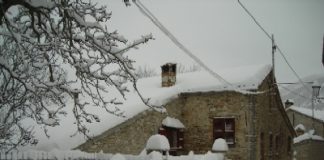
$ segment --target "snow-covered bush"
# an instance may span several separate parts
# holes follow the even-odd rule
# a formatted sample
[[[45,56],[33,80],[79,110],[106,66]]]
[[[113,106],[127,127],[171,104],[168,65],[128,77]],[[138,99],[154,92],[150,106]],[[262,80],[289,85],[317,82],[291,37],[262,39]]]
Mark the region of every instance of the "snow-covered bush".
[[[169,151],[170,149],[170,145],[168,140],[164,135],[156,134],[157,135],[152,135],[148,140],[146,146],[146,150],[149,151]]]
[[[228,151],[228,146],[226,142],[223,138],[217,138],[214,142],[213,146],[212,147],[212,151],[215,152],[223,152],[223,153]]]
[[[222,154],[211,153],[210,151],[208,152],[204,155],[203,160],[224,160],[224,155]]]
[[[149,158],[148,160],[164,160],[163,159],[162,153],[154,151],[152,152],[148,155],[148,159]]]
[[[296,143],[302,142],[302,141],[311,139],[313,140],[324,141],[324,138],[318,135],[313,134],[315,133],[315,130],[308,130],[310,131],[306,132],[303,134],[293,139],[293,142]]]

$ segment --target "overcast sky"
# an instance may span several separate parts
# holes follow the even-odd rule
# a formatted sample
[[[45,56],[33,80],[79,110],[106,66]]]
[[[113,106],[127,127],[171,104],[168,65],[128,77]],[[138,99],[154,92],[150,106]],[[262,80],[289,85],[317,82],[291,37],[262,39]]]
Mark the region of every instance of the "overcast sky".
[[[215,69],[242,66],[252,64],[271,64],[271,42],[240,6],[236,0],[140,0],[180,41],[209,67]],[[241,1],[250,11],[270,34],[274,34],[275,40],[286,56],[291,65],[302,78],[312,74],[324,74],[324,68],[321,63],[324,29],[324,0],[242,0]],[[190,65],[195,62],[174,45],[147,17],[143,16],[136,6],[125,7],[123,0],[96,0],[107,6],[112,13],[112,18],[108,25],[111,31],[116,30],[130,40],[134,40],[142,35],[152,33],[155,38],[155,40],[143,45],[137,50],[133,50],[129,51],[128,55],[136,60],[136,65],[141,66],[147,65],[155,69],[160,74],[160,66],[167,62],[173,62]],[[296,81],[296,78],[283,59],[277,51],[276,53],[276,74],[278,82],[289,82]]]

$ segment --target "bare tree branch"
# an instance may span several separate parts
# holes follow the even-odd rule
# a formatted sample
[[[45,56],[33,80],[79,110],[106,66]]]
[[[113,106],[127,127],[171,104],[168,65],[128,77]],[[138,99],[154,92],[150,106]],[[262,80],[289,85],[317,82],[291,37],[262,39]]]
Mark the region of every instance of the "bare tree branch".
[[[63,109],[66,105],[66,98],[73,99],[74,105],[71,109],[75,118],[76,126],[76,133],[81,133],[90,138],[85,123],[100,122],[99,117],[85,110],[85,106],[94,105],[104,108],[107,112],[119,116],[123,116],[123,112],[117,106],[122,103],[116,98],[107,98],[108,91],[114,88],[125,98],[125,92],[129,91],[124,84],[131,81],[135,90],[139,93],[136,86],[136,79],[133,65],[134,61],[124,55],[128,50],[153,39],[152,35],[143,36],[130,43],[121,35],[115,31],[111,33],[104,24],[110,19],[111,13],[106,11],[106,7],[100,7],[88,1],[82,0],[2,0],[0,4],[0,109],[1,116],[0,121],[0,149],[17,147],[19,145],[36,144],[37,140],[32,135],[32,129],[21,124],[22,120],[28,118],[32,119],[38,124],[44,126],[44,131],[47,136],[46,126],[55,126],[60,124],[58,114],[66,114]],[[91,101],[80,101],[85,97],[90,97]],[[144,103],[149,103],[139,94]]]

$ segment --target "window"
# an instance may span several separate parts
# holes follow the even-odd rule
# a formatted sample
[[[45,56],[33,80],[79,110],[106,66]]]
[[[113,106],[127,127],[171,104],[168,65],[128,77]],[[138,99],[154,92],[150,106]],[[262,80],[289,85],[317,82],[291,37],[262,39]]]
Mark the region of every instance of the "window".
[[[174,72],[175,74],[176,70],[176,64],[175,64],[173,65],[172,66],[172,72]]]
[[[265,159],[264,152],[264,134],[265,133],[261,132],[260,139],[260,154],[261,158],[259,159],[264,160]]]
[[[165,126],[161,126],[159,130],[159,134],[166,136],[169,142],[171,149],[179,149],[183,148],[183,129],[167,127]]]
[[[277,153],[279,150],[279,142],[280,140],[278,134],[275,138],[275,149]]]
[[[225,139],[229,147],[234,147],[235,141],[235,119],[233,118],[214,118],[213,123],[213,132],[214,140],[218,138],[222,138]]]
[[[291,149],[292,139],[289,135],[287,139],[288,140],[287,143],[287,152],[290,153],[291,153]]]
[[[271,153],[273,150],[273,137],[272,133],[270,133],[269,138],[269,149]]]

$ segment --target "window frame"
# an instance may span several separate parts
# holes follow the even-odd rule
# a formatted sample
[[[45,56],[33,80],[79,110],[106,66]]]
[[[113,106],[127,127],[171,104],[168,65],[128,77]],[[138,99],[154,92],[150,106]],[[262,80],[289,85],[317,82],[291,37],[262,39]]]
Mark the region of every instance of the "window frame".
[[[272,157],[274,152],[273,139],[273,135],[271,131],[269,134],[269,157]]]
[[[167,126],[162,125],[159,129],[158,133],[165,136],[168,140],[170,145],[170,149],[172,150],[176,150],[183,149],[184,141],[184,129],[180,128],[167,127]]]
[[[224,138],[227,143],[229,147],[235,147],[236,142],[235,135],[235,117],[214,117],[213,120],[213,140],[217,139],[218,138]]]
[[[289,136],[287,138],[287,153],[290,154],[291,154],[292,150],[292,138],[293,137]]]

